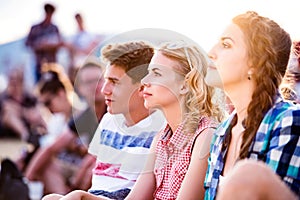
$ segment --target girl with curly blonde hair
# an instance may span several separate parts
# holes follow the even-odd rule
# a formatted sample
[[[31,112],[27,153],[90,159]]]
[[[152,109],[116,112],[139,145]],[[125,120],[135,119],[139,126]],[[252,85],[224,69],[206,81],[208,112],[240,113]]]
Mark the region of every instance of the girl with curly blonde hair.
[[[204,83],[204,79],[207,69],[209,61],[205,52],[193,42],[181,40],[179,41],[173,41],[161,44],[154,55],[148,68],[148,75],[142,79],[145,107],[152,109],[160,109],[164,114],[168,124],[165,129],[158,134],[151,147],[153,154],[149,157],[146,171],[138,179],[133,189],[127,199],[202,199],[204,194],[203,184],[209,152],[209,143],[216,126],[223,115],[220,108],[213,102],[213,97],[215,93],[213,88]]]

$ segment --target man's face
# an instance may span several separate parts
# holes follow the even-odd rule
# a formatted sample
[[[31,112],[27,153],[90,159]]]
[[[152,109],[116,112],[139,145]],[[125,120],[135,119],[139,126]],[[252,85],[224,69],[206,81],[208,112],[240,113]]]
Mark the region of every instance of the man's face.
[[[126,115],[135,105],[134,101],[138,96],[138,90],[141,84],[137,83],[133,84],[131,78],[126,74],[124,69],[119,66],[115,65],[108,65],[105,72],[104,77],[104,83],[102,88],[102,92],[105,97],[105,102],[107,105],[107,111],[112,114],[121,114]]]

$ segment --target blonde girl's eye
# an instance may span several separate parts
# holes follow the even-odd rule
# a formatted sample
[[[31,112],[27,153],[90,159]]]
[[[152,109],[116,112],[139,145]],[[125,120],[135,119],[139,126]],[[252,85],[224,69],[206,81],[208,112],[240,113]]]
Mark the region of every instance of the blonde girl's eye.
[[[230,48],[232,46],[227,42],[223,41],[222,43],[222,47],[225,48]]]
[[[155,71],[153,72],[154,76],[161,76],[161,74]]]
[[[154,76],[161,76],[161,74],[158,69],[154,68],[156,69],[153,69],[149,71],[148,70],[148,74],[150,74]]]

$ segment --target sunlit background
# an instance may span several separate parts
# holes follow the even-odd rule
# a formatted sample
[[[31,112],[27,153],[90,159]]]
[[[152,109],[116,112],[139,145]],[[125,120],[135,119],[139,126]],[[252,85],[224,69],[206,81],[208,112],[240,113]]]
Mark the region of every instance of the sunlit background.
[[[0,36],[0,59],[1,69],[7,65],[18,65],[17,61],[21,59],[16,53],[18,46],[13,48],[8,48],[8,44],[25,38],[29,31],[31,25],[38,23],[44,18],[44,14],[43,5],[47,2],[54,4],[57,7],[53,17],[53,22],[58,25],[61,33],[67,37],[72,34],[76,33],[76,24],[74,18],[74,13],[79,12],[83,14],[87,30],[99,34],[115,34],[142,28],[160,28],[175,31],[186,36],[195,41],[208,51],[218,38],[225,26],[229,24],[231,18],[248,10],[253,10],[276,21],[289,33],[294,40],[300,38],[300,33],[299,22],[300,16],[298,0],[193,0],[176,1],[172,0],[52,0],[48,1],[42,0],[0,0],[0,23],[1,27]]]
[[[300,37],[299,19],[300,19],[299,5],[298,0],[193,0],[177,1],[171,0],[69,0],[54,0],[50,1],[40,0],[0,0],[1,4],[0,9],[0,22],[1,26],[0,37],[0,44],[12,41],[24,37],[28,32],[31,25],[40,22],[44,16],[43,6],[45,2],[50,2],[56,5],[57,9],[54,15],[54,21],[59,27],[62,33],[66,35],[73,34],[76,30],[76,26],[74,16],[75,12],[81,12],[85,19],[87,29],[93,32],[104,33],[122,32],[142,28],[163,28],[178,32],[185,35],[198,42],[206,49],[215,41],[220,32],[233,16],[248,10],[254,10],[261,14],[269,17],[275,20],[289,32],[293,38]]]

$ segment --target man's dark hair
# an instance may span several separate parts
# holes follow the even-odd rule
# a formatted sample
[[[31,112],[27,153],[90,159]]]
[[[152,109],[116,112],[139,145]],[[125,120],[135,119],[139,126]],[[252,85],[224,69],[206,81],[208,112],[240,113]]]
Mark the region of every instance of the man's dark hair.
[[[48,3],[44,5],[44,9],[46,13],[50,14],[54,13],[55,9],[55,6],[51,4]]]
[[[143,77],[148,73],[147,69],[152,57],[154,53],[154,48],[149,44],[143,41],[133,41],[129,42],[112,44],[109,44],[102,48],[101,52],[103,61],[107,62],[111,65],[116,65],[124,69],[127,75],[132,78],[133,83],[140,82]]]

